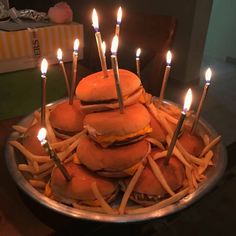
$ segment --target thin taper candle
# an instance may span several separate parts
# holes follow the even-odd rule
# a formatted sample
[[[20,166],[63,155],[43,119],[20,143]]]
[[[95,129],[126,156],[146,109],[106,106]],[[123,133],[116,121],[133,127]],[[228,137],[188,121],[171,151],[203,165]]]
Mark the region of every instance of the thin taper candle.
[[[44,127],[45,127],[45,118],[46,100],[46,75],[48,67],[48,63],[46,59],[44,58],[41,63],[41,126]]]
[[[103,55],[102,45],[102,41],[101,34],[99,31],[99,29],[98,18],[97,13],[95,9],[93,9],[92,18],[93,26],[95,31],[95,35],[98,51],[100,61],[102,70],[104,75],[104,78],[108,76],[107,70],[107,66],[106,61]]]
[[[141,79],[140,66],[140,58],[141,50],[139,47],[136,52],[136,69],[138,77]]]
[[[46,136],[47,132],[45,128],[41,128],[39,131],[38,136],[37,136],[42,146],[49,155],[52,160],[53,160],[55,164],[59,169],[63,175],[67,182],[68,180],[68,183],[71,179],[71,177],[64,165],[63,165],[61,161],[57,155],[51,147],[46,139]]]
[[[120,26],[122,18],[122,9],[120,6],[117,13],[117,21],[115,31],[115,36],[116,34],[119,38],[120,30]]]
[[[189,89],[185,97],[185,100],[183,110],[182,109],[181,115],[179,119],[174,133],[169,146],[168,148],[167,155],[164,161],[164,164],[167,165],[168,165],[169,161],[176,143],[177,140],[181,129],[186,116],[187,110],[188,112],[191,106],[192,100],[192,93],[191,89]]]
[[[74,42],[73,58],[72,73],[73,78],[72,76],[72,78],[70,94],[69,100],[69,104],[73,105],[74,94],[76,82],[77,76],[77,67],[78,57],[79,41],[77,38]]]
[[[205,84],[203,91],[198,107],[194,120],[191,130],[191,134],[193,135],[196,131],[196,130],[199,120],[202,108],[207,95],[210,84],[210,80],[211,80],[212,73],[210,68],[209,67],[206,71],[205,76],[206,83]]]
[[[170,51],[168,51],[166,56],[166,60],[167,64],[165,70],[163,79],[162,84],[159,100],[160,104],[163,101],[164,97],[164,95],[166,87],[170,72],[171,66],[170,67],[171,62],[171,58],[172,56]]]
[[[68,78],[65,68],[64,63],[62,59],[62,50],[59,48],[57,52],[57,58],[62,70],[64,77],[64,78],[66,85],[68,97],[70,97],[70,87]]]
[[[120,113],[124,113],[124,109],[123,98],[120,83],[119,71],[117,57],[116,55],[118,46],[118,37],[116,36],[113,38],[111,50],[112,53],[111,58],[111,62],[114,75],[116,88],[117,94],[119,105]]]

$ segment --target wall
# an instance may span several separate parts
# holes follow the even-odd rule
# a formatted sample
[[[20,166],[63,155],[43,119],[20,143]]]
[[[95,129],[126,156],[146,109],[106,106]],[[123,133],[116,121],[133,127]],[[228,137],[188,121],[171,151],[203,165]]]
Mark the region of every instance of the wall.
[[[212,57],[216,59],[224,60],[228,56],[236,58],[236,28],[235,24],[236,20],[236,0],[214,0],[214,1],[209,27],[209,31],[207,35],[205,50],[205,56]]]
[[[157,0],[151,0],[147,1],[139,0],[129,2],[129,7],[138,10],[152,13],[153,14],[172,15],[177,17],[178,21],[178,27],[175,41],[174,46],[174,58],[173,65],[171,73],[171,77],[179,82],[184,84],[191,82],[195,82],[199,80],[200,68],[203,55],[205,41],[208,25],[211,8],[212,4],[212,0],[177,0],[179,1],[167,0],[163,1]]]

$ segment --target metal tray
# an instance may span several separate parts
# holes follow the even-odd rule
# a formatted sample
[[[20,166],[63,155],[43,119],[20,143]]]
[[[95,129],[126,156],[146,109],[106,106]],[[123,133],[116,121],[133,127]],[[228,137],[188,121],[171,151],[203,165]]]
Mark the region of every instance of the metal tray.
[[[144,221],[152,219],[166,216],[177,212],[187,207],[195,202],[208,192],[215,186],[218,181],[222,176],[226,167],[227,161],[227,157],[224,145],[220,142],[214,149],[214,159],[213,157],[214,166],[207,169],[206,173],[207,177],[205,181],[201,183],[198,189],[193,193],[187,196],[176,203],[168,206],[157,211],[133,215],[111,215],[76,209],[71,207],[55,201],[47,197],[42,194],[29,184],[27,180],[27,176],[18,170],[17,164],[24,162],[23,157],[17,153],[13,147],[8,144],[7,142],[5,150],[5,157],[8,169],[15,182],[21,190],[22,190],[37,202],[50,209],[56,212],[64,215],[70,217],[77,219],[83,219],[102,222],[122,223]],[[199,124],[199,128],[205,132],[211,137],[216,137],[217,135],[216,131],[205,121],[201,119]],[[25,126],[29,125],[33,117],[33,113],[20,121],[19,124]],[[17,132],[12,132],[9,137],[8,140],[16,139],[19,135]]]

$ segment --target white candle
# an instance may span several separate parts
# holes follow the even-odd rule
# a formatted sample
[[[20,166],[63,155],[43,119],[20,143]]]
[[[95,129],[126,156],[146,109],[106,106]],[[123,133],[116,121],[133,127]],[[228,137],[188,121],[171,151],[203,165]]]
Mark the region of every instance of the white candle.
[[[164,97],[164,95],[167,83],[168,80],[171,67],[170,65],[171,63],[172,55],[170,51],[168,51],[166,55],[166,61],[167,65],[166,66],[164,76],[163,78],[161,90],[159,100],[160,104],[163,101]]]
[[[168,148],[168,150],[166,158],[164,163],[166,164],[164,165],[168,165],[170,158],[177,140],[181,129],[186,116],[186,114],[189,110],[191,106],[192,102],[192,93],[191,89],[188,89],[187,93],[186,93],[184,105],[182,110],[181,115],[179,119],[174,133],[170,144]]]
[[[116,36],[115,35],[112,42],[111,51],[111,61],[114,75],[116,88],[117,94],[119,105],[120,113],[122,113],[124,112],[124,108],[123,101],[122,93],[120,85],[120,82],[119,71],[117,57],[118,41],[118,37]]]
[[[63,56],[62,50],[59,48],[57,51],[57,58],[59,63],[61,67],[63,72],[64,78],[66,85],[67,89],[68,97],[70,97],[70,87],[67,74],[65,68],[64,63],[62,59],[62,54]]]
[[[99,56],[102,70],[105,78],[106,77],[108,76],[107,70],[107,67],[106,62],[103,55],[102,46],[102,42],[101,33],[99,31],[99,26],[97,13],[95,9],[93,9],[92,18],[93,25],[95,32],[95,36],[98,49]]]
[[[41,63],[41,126],[44,127],[45,125],[45,117],[46,101],[46,75],[48,67],[48,63],[46,59],[44,58]]]
[[[141,50],[139,47],[136,52],[136,68],[138,77],[141,79],[140,66],[140,58]]]
[[[192,136],[195,133],[198,123],[200,116],[201,111],[205,100],[207,95],[208,90],[209,88],[212,75],[212,72],[210,68],[208,68],[205,73],[205,81],[206,81],[203,91],[198,107],[195,117],[192,127],[191,132]]]
[[[73,52],[73,61],[72,70],[72,74],[73,78],[72,76],[71,88],[69,100],[69,104],[73,104],[74,94],[76,82],[77,76],[77,69],[78,53],[79,45],[80,43],[78,39],[75,39],[74,43]]]
[[[116,25],[115,34],[116,35],[119,37],[120,30],[120,26],[122,19],[122,9],[120,6],[117,13],[117,21]]]

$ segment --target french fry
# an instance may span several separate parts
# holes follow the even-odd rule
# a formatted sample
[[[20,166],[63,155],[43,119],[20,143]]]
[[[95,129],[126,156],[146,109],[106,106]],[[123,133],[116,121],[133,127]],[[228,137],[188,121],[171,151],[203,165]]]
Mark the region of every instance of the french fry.
[[[39,165],[37,161],[33,161],[32,163],[33,167],[37,173],[39,170]]]
[[[82,205],[75,202],[72,203],[72,204],[74,208],[82,210],[91,211],[101,213],[106,213],[102,207],[94,207]]]
[[[176,145],[180,152],[183,154],[187,161],[200,165],[203,164],[203,160],[199,158],[194,156],[187,152],[185,148],[184,148],[181,144],[177,139]]]
[[[165,157],[167,154],[167,150],[164,151],[156,153],[153,157],[153,160],[155,160]]]
[[[49,176],[50,174],[51,176],[52,168],[54,167],[50,168],[49,169],[45,171],[40,173],[41,174],[36,174],[33,176],[35,180],[41,180]]]
[[[18,132],[21,133],[25,133],[27,130],[27,128],[19,125],[13,125],[12,128]]]
[[[200,157],[205,155],[210,149],[221,141],[221,136],[219,136],[217,137],[208,144],[202,151],[200,155]]]
[[[157,109],[154,105],[153,103],[152,103],[147,106],[147,107],[149,111],[158,122],[160,122],[160,121],[159,117],[157,113]]]
[[[173,150],[173,154],[187,167],[191,169],[192,167],[189,163],[184,157],[181,152],[180,152],[176,146],[175,146]],[[169,136],[168,137],[167,135],[166,140],[168,144],[169,146],[170,144],[171,140]]]
[[[25,164],[18,164],[18,168],[20,171],[29,172],[33,174],[35,173],[35,171],[33,167],[29,165]]]
[[[205,146],[209,145],[210,141],[210,139],[208,135],[206,134],[204,134],[203,137],[203,141],[205,145]]]
[[[204,159],[204,163],[203,165],[199,167],[198,172],[200,176],[202,173],[204,173],[204,172],[207,168],[209,164],[209,163],[211,160],[213,156],[214,155],[212,151],[210,149],[206,155]]]
[[[175,195],[174,191],[172,190],[167,182],[160,169],[156,162],[153,160],[151,156],[148,156],[148,160],[150,165],[153,172],[153,173],[162,186],[166,191],[168,193],[172,196]]]
[[[50,181],[46,184],[45,188],[44,193],[45,196],[50,197],[52,196],[52,190],[50,186]]]
[[[44,189],[46,187],[46,183],[45,182],[40,180],[30,179],[29,182],[32,186],[36,188],[40,188]]]
[[[44,163],[49,161],[50,159],[50,157],[48,156],[41,156],[33,154],[29,151],[22,145],[17,141],[15,141],[11,140],[13,141],[9,141],[10,144],[16,148],[27,158],[32,161],[36,161],[40,163]]]
[[[168,134],[172,136],[173,135],[173,131],[166,120],[165,117],[161,116],[158,118],[160,118],[160,122],[161,124],[167,132]]]
[[[166,150],[165,149],[161,142],[153,138],[149,137],[147,138],[146,139],[146,140],[156,146],[162,150]]]
[[[50,121],[49,122],[50,113],[47,107],[46,109],[45,124],[46,125],[47,133],[47,138],[50,144],[51,142],[51,144],[57,142],[57,139],[54,132],[52,127]]]
[[[128,209],[125,211],[129,214],[141,214],[143,213],[157,211],[178,201],[186,196],[189,192],[189,188],[185,188],[185,189],[164,200],[157,203],[151,206],[147,207],[140,208],[136,209]]]
[[[75,141],[82,135],[86,133],[86,130],[84,130],[79,133],[65,140],[58,142],[52,143],[51,146],[53,149],[56,149],[64,146],[65,147],[69,145]]]
[[[137,170],[129,183],[123,196],[121,202],[120,206],[118,210],[118,211],[120,214],[124,214],[127,203],[130,196],[140,176],[141,175],[144,168],[145,167],[141,164]]]
[[[158,110],[158,112],[159,114],[164,116],[165,118],[165,119],[174,124],[177,124],[178,122],[178,120],[172,116],[167,113],[162,111],[163,110]]]
[[[114,215],[118,213],[116,212],[115,212],[109,204],[105,201],[100,192],[97,186],[96,182],[93,182],[91,186],[93,193],[97,200],[100,202],[101,206],[103,209],[107,214],[111,214]]]

